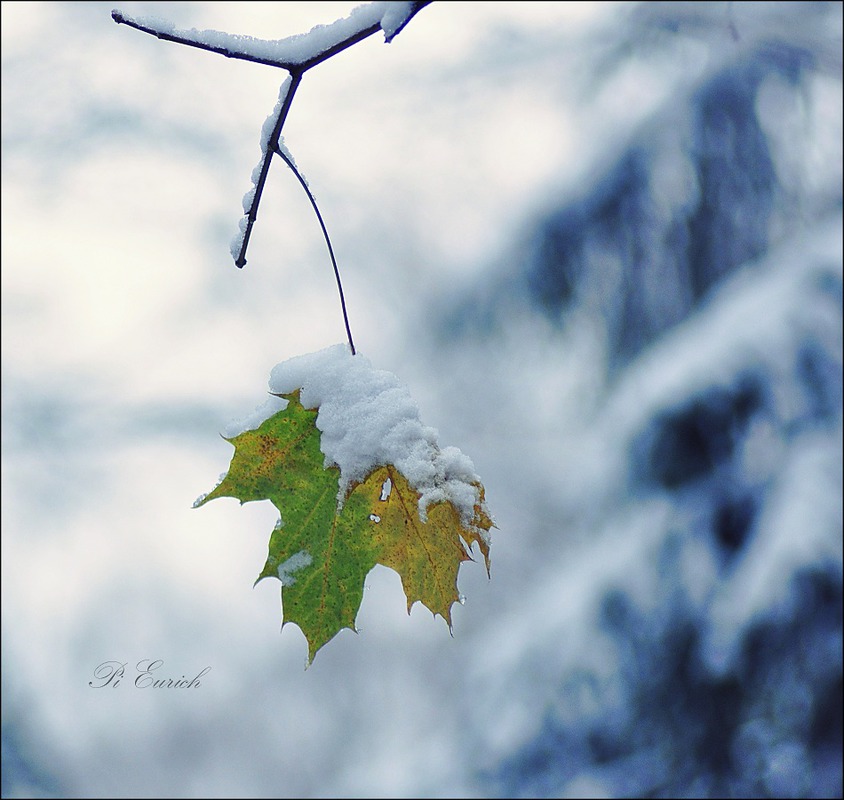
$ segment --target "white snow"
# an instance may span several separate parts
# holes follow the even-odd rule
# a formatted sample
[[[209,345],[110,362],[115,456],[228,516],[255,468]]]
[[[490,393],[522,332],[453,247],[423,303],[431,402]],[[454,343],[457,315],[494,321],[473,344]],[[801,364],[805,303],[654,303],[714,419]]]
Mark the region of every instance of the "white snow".
[[[249,430],[253,430],[259,427],[264,421],[283,409],[287,407],[287,401],[273,395],[269,395],[266,400],[251,413],[240,419],[234,420],[227,425],[223,431],[223,436],[228,439],[231,439],[243,432]]]
[[[385,36],[386,41],[389,43],[396,34],[407,22],[414,12],[414,2],[390,2],[384,4],[386,8],[380,20],[380,24]]]
[[[312,563],[312,557],[307,551],[303,550],[296,553],[278,566],[277,571],[279,579],[284,586],[291,586],[296,583],[296,578],[292,575]]]
[[[326,51],[358,33],[374,25],[380,25],[388,43],[413,13],[413,4],[408,2],[374,2],[354,8],[347,17],[338,19],[333,23],[315,26],[309,32],[273,40],[213,30],[177,29],[172,22],[157,17],[145,16],[134,17],[121,11],[115,10],[124,20],[159,33],[163,33],[186,42],[226,51],[229,56],[251,58],[274,63],[279,66],[298,66],[316,58]]]
[[[339,466],[341,475],[337,502],[342,503],[351,485],[363,481],[377,466],[394,465],[420,495],[419,513],[424,522],[428,508],[432,503],[450,502],[456,507],[465,526],[472,524],[475,506],[481,502],[477,485],[480,481],[471,460],[455,447],[439,448],[437,431],[421,422],[419,409],[408,390],[393,373],[377,369],[361,354],[352,355],[347,345],[338,344],[317,352],[292,358],[275,366],[270,373],[269,388],[272,393],[289,394],[301,388],[300,399],[304,408],[318,408],[316,424],[321,433],[321,449],[325,456],[325,466]],[[225,432],[227,438],[257,427],[283,407],[287,402],[273,395],[247,417],[228,426]],[[388,494],[391,488],[385,485],[381,492]]]
[[[242,197],[242,206],[244,215],[239,222],[239,229],[230,242],[230,253],[236,262],[241,251],[250,213],[251,213],[262,168],[266,158],[272,134],[280,115],[292,83],[292,79],[289,75],[281,84],[278,100],[271,114],[267,117],[262,126],[260,140],[261,158],[253,170],[251,176],[252,185]],[[292,157],[283,142],[283,137],[280,137],[278,145],[293,162]]]
[[[748,628],[754,622],[781,609],[789,600],[794,590],[790,577],[819,563],[842,564],[842,539],[831,532],[839,531],[842,513],[841,482],[841,427],[831,435],[827,430],[812,431],[802,435],[788,455],[757,527],[757,532],[731,574],[717,587],[713,596],[709,626],[703,641],[702,653],[709,668],[718,675],[734,666]]]
[[[202,504],[207,497],[209,493],[201,493],[196,499],[192,505],[192,508],[197,508],[202,505]]]
[[[265,154],[270,143],[270,138],[277,121],[293,79],[289,76],[281,83],[278,100],[272,112],[266,119],[262,126],[260,143],[262,154]],[[253,183],[256,177],[253,170]]]
[[[248,224],[248,216],[244,216],[240,218],[238,232],[235,234],[230,243],[230,252],[234,261],[236,261],[240,253]],[[254,184],[251,190],[254,197]],[[244,196],[244,205],[246,200]]]

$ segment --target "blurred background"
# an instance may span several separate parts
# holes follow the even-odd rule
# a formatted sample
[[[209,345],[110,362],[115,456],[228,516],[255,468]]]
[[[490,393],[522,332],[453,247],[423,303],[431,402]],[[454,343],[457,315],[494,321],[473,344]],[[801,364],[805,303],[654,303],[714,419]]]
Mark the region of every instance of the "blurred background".
[[[170,44],[111,22],[109,3],[2,3],[2,793],[4,797],[841,797],[842,783],[842,13],[841,3],[432,3],[389,45],[375,35],[305,75],[284,138],[320,203],[339,260],[356,345],[377,367],[395,372],[417,397],[424,422],[473,459],[495,518],[491,581],[479,563],[462,566],[453,632],[417,603],[408,617],[398,575],[380,566],[369,575],[356,633],[343,630],[305,671],[307,642],[292,624],[282,631],[278,583],[253,587],[277,515],[270,504],[221,500],[195,511],[190,504],[227,469],[232,450],[218,432],[262,403],[273,364],[345,340],[330,261],[307,198],[280,160],[272,168],[244,271],[234,268],[228,250],[259,153],[259,135],[286,72]],[[348,15],[352,3],[128,3],[121,10],[190,26],[278,39]],[[211,667],[198,689],[136,689],[132,669],[142,659],[163,659],[162,674],[178,679]],[[127,678],[117,687],[91,688],[96,668],[105,661],[127,662]]]

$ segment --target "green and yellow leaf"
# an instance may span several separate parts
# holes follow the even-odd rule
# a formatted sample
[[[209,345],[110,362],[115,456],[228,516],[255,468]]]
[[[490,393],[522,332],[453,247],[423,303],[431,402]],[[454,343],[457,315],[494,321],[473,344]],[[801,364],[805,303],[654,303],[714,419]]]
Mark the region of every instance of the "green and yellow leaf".
[[[419,510],[420,495],[394,465],[377,466],[362,483],[352,484],[345,497],[338,498],[340,469],[325,465],[316,423],[317,411],[302,407],[299,391],[284,395],[289,405],[258,426],[229,439],[235,449],[227,476],[197,506],[220,497],[232,497],[244,502],[267,499],[277,508],[281,520],[270,536],[268,558],[256,582],[271,576],[282,582],[283,623],[292,622],[300,627],[308,642],[310,664],[318,650],[344,628],[355,629],[355,620],[361,603],[366,576],[377,563],[394,569],[401,577],[409,609],[418,600],[451,625],[451,607],[458,599],[457,576],[460,563],[471,559],[470,549],[477,544],[489,569],[487,532],[493,523],[484,510],[483,487],[478,484],[478,500],[473,521],[465,525],[452,502],[440,502],[429,506],[423,520]]]

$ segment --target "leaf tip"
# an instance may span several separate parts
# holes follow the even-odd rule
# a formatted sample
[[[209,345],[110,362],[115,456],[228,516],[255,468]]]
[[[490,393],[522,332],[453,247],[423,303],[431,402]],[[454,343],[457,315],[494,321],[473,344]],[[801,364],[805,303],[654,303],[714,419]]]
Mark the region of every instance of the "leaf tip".
[[[196,509],[204,505],[208,498],[208,493],[204,493],[199,495],[193,503],[191,507],[192,509]]]

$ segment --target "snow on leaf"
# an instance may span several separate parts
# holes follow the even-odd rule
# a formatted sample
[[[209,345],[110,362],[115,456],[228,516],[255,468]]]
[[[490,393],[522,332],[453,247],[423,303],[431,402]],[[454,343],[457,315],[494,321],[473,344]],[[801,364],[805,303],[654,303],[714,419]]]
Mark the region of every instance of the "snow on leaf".
[[[337,509],[338,468],[323,466],[324,457],[319,447],[320,435],[314,424],[316,412],[302,408],[297,392],[287,396],[288,406],[261,424],[257,430],[247,431],[230,440],[236,449],[226,478],[203,502],[228,495],[244,502],[269,499],[281,514],[284,524],[271,532],[267,561],[257,580],[269,577],[279,578],[283,584],[283,623],[293,622],[301,628],[309,643],[309,662],[322,646],[344,627],[352,628],[362,599],[364,579],[376,562],[373,543],[363,534],[368,519],[360,501],[349,499],[340,515]],[[291,564],[296,564],[295,575],[289,571]]]
[[[456,583],[460,563],[471,559],[470,550],[477,543],[489,570],[488,530],[494,523],[485,511],[483,489],[479,482],[473,520],[468,525],[455,505],[447,500],[430,504],[423,520],[419,508],[420,495],[394,464],[378,465],[363,481],[352,483],[339,503],[340,469],[328,464],[320,447],[321,434],[316,425],[317,410],[303,407],[298,390],[283,396],[289,404],[256,427],[227,440],[236,448],[227,474],[221,484],[197,503],[197,507],[219,497],[234,497],[242,502],[270,499],[284,520],[271,531],[267,561],[256,582],[271,576],[282,581],[283,621],[298,624],[308,642],[310,663],[319,649],[344,628],[355,630],[355,620],[361,603],[366,575],[377,564],[388,566],[400,574],[409,609],[418,600],[451,625],[451,606],[459,600]]]
[[[488,565],[489,550],[484,538],[473,528],[463,528],[458,511],[451,502],[442,502],[429,507],[426,520],[420,518],[418,506],[419,495],[394,466],[384,466],[374,470],[364,483],[354,489],[353,493],[366,495],[371,514],[379,518],[378,529],[371,534],[378,540],[378,562],[395,570],[401,577],[409,612],[415,601],[420,601],[435,614],[440,614],[451,628],[450,607],[460,599],[456,584],[458,569],[463,561],[470,560],[469,547],[477,541]],[[387,481],[391,481],[391,490],[386,497],[383,488]]]

